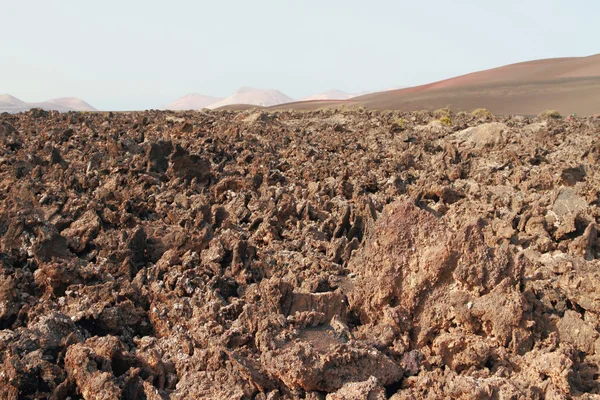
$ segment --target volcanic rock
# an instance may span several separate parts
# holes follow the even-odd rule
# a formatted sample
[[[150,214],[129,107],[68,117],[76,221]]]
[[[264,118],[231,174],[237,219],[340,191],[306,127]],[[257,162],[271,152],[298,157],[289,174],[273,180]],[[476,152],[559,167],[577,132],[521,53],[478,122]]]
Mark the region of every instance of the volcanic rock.
[[[255,399],[590,398],[600,395],[600,239],[598,118],[541,120],[518,116],[490,116],[484,121],[469,114],[450,114],[444,125],[429,112],[413,113],[321,109],[317,111],[246,111],[91,113],[30,112],[0,117],[0,398]]]

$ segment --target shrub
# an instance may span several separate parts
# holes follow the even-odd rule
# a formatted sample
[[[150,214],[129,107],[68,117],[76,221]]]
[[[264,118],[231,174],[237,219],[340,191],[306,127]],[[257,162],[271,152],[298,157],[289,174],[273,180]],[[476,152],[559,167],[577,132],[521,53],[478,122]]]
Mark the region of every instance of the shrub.
[[[547,119],[551,118],[554,119],[558,119],[562,118],[562,115],[556,110],[546,110],[539,114],[540,119],[541,118]]]
[[[405,130],[406,120],[402,118],[395,118],[393,122],[392,127],[394,129],[401,130]]]
[[[339,113],[346,115],[357,111],[357,108],[353,107],[351,108],[349,105],[345,104],[341,104],[339,108]]]
[[[434,111],[433,113],[435,117],[440,118],[445,116],[449,116],[451,115],[451,111],[447,106],[446,108],[442,108]]]
[[[420,117],[418,118],[423,118],[430,117],[430,112],[427,110],[422,110],[414,112],[415,116]]]
[[[441,123],[447,126],[451,126],[452,122],[451,118],[447,115],[445,115],[439,119]]]
[[[493,117],[493,114],[488,110],[484,108],[478,108],[474,110],[473,110],[471,114],[473,117],[482,118],[489,118]]]

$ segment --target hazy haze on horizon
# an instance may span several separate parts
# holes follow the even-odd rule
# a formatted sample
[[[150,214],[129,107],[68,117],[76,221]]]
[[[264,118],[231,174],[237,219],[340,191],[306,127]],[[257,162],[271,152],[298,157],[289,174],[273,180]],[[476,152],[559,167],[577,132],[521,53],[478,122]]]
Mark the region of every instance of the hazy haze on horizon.
[[[215,2],[182,0],[167,2],[152,0],[85,2],[70,0],[6,1],[2,2],[0,90],[28,102],[38,102],[58,97],[77,96],[100,110],[125,110],[157,108],[189,93],[226,97],[242,86],[276,89],[296,99],[333,89],[354,93],[366,90],[380,90],[395,86],[413,86],[483,69],[534,59],[569,56],[584,56],[599,53],[600,26],[596,22],[600,3],[589,0],[572,2],[532,0],[527,2],[513,0],[492,4],[471,0],[451,2],[439,0],[429,2],[309,0],[300,2],[268,0]]]

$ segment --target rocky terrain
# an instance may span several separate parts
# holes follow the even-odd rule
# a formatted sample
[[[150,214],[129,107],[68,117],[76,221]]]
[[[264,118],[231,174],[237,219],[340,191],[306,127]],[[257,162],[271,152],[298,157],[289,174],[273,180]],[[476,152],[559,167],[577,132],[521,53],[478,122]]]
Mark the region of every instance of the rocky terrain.
[[[598,237],[600,182],[600,119],[503,117],[421,113],[331,110],[305,112],[227,111],[177,113],[165,112],[63,114],[37,110],[0,117],[0,396],[4,399],[372,399],[590,399],[600,393],[600,243]]]

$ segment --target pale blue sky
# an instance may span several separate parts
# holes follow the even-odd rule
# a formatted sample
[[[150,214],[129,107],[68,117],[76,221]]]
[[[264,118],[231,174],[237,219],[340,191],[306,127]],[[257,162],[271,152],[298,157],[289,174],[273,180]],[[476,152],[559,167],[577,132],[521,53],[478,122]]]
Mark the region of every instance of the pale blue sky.
[[[76,96],[103,110],[157,108],[185,94],[195,92],[217,96],[227,96],[241,86],[278,89],[292,97],[297,98],[334,88],[350,92],[416,85],[482,69],[533,59],[566,56],[582,56],[600,53],[600,1],[516,0],[503,1],[459,0],[402,1],[306,0],[201,1],[109,0],[100,1],[50,0],[0,0],[0,93],[9,93],[25,101],[40,101],[55,97]]]

